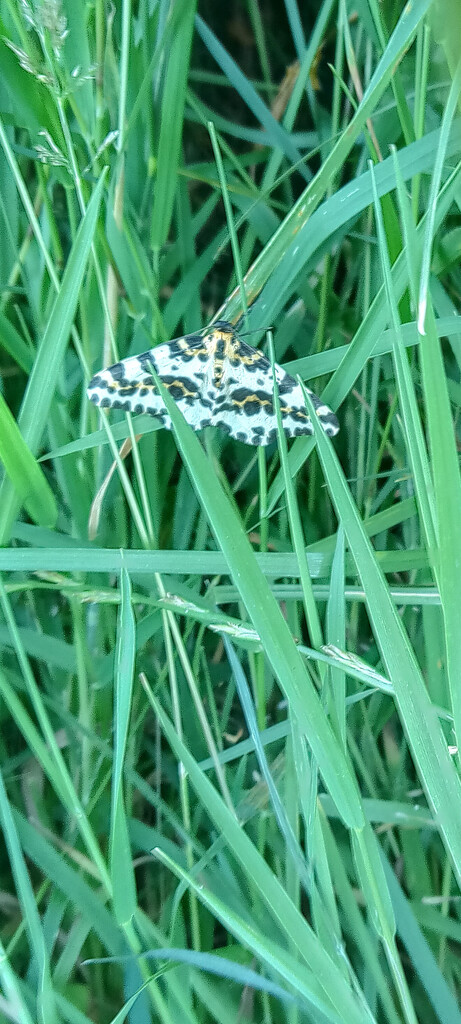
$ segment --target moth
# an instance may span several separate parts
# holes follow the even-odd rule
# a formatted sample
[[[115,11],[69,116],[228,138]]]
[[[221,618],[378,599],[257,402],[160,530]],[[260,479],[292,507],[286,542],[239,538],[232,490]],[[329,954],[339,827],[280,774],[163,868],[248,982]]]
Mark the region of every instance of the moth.
[[[271,362],[261,352],[245,343],[227,320],[216,321],[205,333],[190,334],[168,342],[139,355],[127,358],[106,369],[100,370],[90,381],[87,391],[90,400],[99,407],[121,409],[135,414],[146,413],[155,417],[165,429],[171,429],[171,422],[152,375],[152,365],[192,428],[197,431],[211,425],[218,427],[235,439],[250,445],[267,446],[277,438],[277,422],[273,403]],[[283,430],[287,437],[313,434],[312,422],[305,407],[303,391],[295,379],[275,363],[275,373],[280,401]],[[306,389],[314,405],[316,414],[326,434],[332,437],[339,431],[336,415],[310,389]]]

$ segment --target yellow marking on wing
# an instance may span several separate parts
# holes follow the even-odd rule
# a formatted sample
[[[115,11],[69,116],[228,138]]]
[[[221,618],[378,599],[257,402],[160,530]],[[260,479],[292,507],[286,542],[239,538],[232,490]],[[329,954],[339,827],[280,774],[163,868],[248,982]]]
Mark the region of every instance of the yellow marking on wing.
[[[182,392],[185,397],[197,397],[197,389],[191,390],[186,386],[182,380],[176,380],[168,382],[162,381],[162,382],[167,389],[170,390],[174,388],[178,388]]]
[[[243,400],[232,399],[232,405],[242,408],[248,403],[258,403],[262,408],[265,406],[270,405],[272,409],[272,400],[268,398],[266,399],[261,399],[258,395],[254,394],[247,394]]]
[[[178,346],[185,355],[192,357],[204,355],[208,357],[210,353],[207,345],[205,344],[200,349],[195,346],[191,346],[184,340],[177,342]],[[207,340],[205,337],[204,342]]]

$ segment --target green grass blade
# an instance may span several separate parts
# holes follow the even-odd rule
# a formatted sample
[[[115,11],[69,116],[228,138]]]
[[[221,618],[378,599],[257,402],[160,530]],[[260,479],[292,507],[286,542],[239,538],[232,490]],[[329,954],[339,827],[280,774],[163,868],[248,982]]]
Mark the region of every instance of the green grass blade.
[[[85,215],[80,225],[63,277],[59,294],[56,299],[31,373],[18,420],[18,425],[25,443],[33,454],[37,452],[46,424],[65,350],[78,302],[82,282],[95,232],[104,181],[103,175],[93,193]],[[18,500],[15,490],[10,481],[5,480],[0,487],[0,543],[4,544],[8,538],[13,522],[18,510]]]
[[[152,225],[152,242],[154,249],[158,250],[166,241],[170,224],[177,187],[176,177],[179,161],[189,60],[196,5],[195,0],[181,0],[181,15],[176,14],[175,31],[169,42],[160,118],[160,133],[157,158],[156,186]]]
[[[55,525],[58,513],[55,497],[40,467],[25,443],[15,421],[1,395],[0,397],[0,459],[3,463],[7,475],[20,501],[24,506],[30,517],[39,525],[51,527]]]
[[[115,712],[114,735],[114,760],[112,786],[112,800],[110,842],[110,866],[114,899],[114,910],[117,921],[122,925],[131,921],[136,911],[136,890],[126,815],[123,788],[123,770],[128,734],[131,707],[135,650],[135,626],[131,601],[131,588],[129,576],[125,569],[121,572],[121,596],[115,662]]]

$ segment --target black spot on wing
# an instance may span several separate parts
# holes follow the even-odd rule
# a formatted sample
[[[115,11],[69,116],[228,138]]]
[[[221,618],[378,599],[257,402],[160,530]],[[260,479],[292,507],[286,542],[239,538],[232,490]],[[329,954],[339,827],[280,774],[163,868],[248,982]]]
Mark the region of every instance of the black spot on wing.
[[[182,362],[189,361],[194,358],[198,358],[202,359],[203,339],[201,334],[190,334],[160,345],[156,348],[148,350],[138,355],[137,358],[143,370],[149,370],[153,364],[156,368],[156,354],[158,350],[163,358],[172,359],[178,359]],[[207,356],[206,351],[204,357],[206,360]]]
[[[177,402],[182,401],[189,405],[198,401],[205,407],[211,407],[213,403],[202,397],[199,385],[195,379],[184,376],[172,375],[173,376],[162,375],[161,379],[163,384],[168,390],[170,394]]]
[[[295,408],[295,407],[280,405],[281,410],[282,420],[286,417],[301,423],[310,423],[310,418],[308,414],[305,409]]]
[[[149,373],[151,370],[153,364],[155,368],[155,350],[150,350],[146,352],[141,354],[137,358],[143,371]]]
[[[284,374],[282,380],[278,384],[278,391],[280,395],[287,395],[285,394],[290,393],[295,389],[299,387],[296,380],[288,374]]]
[[[113,379],[118,382],[124,379],[125,375],[126,369],[123,362],[119,362],[110,367],[108,371]]]
[[[324,416],[319,417],[321,423],[325,432],[329,436],[335,436],[338,432],[340,428],[338,419],[333,412],[331,412]]]
[[[229,403],[223,408],[248,416],[256,415],[263,410],[269,416],[273,415],[273,408],[272,397],[268,392],[261,390],[252,391],[246,388],[239,387],[233,390],[231,394]]]
[[[88,384],[88,392],[92,391],[95,388],[101,387],[105,388],[107,383],[105,379],[99,374],[95,374]],[[93,401],[94,399],[91,394],[90,397]]]

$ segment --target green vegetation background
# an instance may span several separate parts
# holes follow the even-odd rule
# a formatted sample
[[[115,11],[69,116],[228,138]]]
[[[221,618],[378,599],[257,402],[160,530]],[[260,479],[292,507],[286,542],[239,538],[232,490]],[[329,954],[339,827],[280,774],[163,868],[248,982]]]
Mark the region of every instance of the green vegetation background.
[[[461,730],[461,492],[458,451],[461,357],[460,302],[460,17],[455,0],[414,0],[409,6],[372,0],[296,4],[295,0],[237,0],[226,7],[203,1],[3,0],[0,4],[0,355],[3,384],[0,400],[0,750],[1,892],[0,1021],[198,1024],[331,1022],[335,1024],[459,1024],[460,955],[461,793],[457,747]],[[211,430],[197,437],[168,398],[173,433],[145,417],[100,416],[85,397],[87,380],[102,365],[207,325],[216,314],[253,330],[252,344],[263,344],[271,327],[276,360],[311,384],[338,413],[342,430],[333,443],[321,432],[258,452]]]

